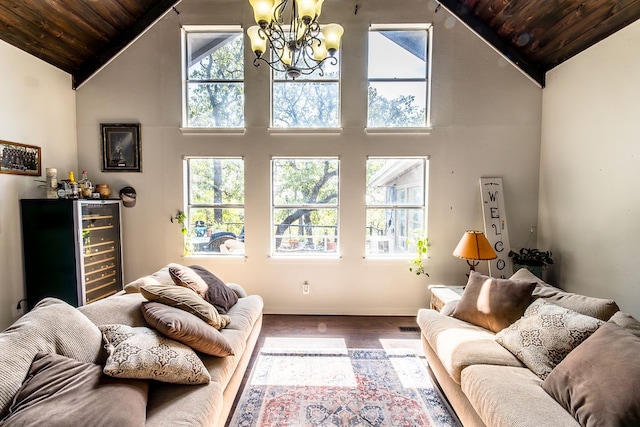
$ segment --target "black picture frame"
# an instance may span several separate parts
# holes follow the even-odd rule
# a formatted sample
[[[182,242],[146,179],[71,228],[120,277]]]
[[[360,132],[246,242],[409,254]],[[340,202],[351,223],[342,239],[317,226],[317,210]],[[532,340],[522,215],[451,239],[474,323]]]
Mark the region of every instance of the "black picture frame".
[[[0,140],[0,173],[33,176],[41,176],[41,147]]]
[[[141,146],[140,123],[101,123],[102,147],[102,172],[141,172]]]

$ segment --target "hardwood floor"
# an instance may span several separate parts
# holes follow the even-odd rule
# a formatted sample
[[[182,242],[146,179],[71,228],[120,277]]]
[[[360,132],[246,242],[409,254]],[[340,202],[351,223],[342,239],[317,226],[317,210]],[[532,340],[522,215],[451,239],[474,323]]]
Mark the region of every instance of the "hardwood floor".
[[[418,330],[410,332],[401,332],[400,327],[417,328],[415,316],[328,316],[306,315],[264,315],[262,330],[257,347],[263,346],[265,339],[269,337],[312,338],[344,338],[347,348],[382,348],[381,340],[409,339],[420,340],[420,335]]]
[[[342,339],[349,349],[382,348],[386,346],[405,347],[409,346],[418,352],[422,352],[419,329],[418,329],[415,316],[334,316],[306,315],[268,315],[264,314],[262,329],[237,396],[227,422],[227,425],[235,409],[236,404],[250,374],[259,350],[271,338],[325,338]],[[404,331],[400,328],[409,328],[409,331]]]

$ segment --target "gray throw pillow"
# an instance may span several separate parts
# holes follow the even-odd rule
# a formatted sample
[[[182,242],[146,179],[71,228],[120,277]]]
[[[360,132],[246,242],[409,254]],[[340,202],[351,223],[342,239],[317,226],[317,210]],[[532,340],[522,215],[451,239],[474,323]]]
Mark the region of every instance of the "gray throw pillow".
[[[146,419],[146,409],[148,394],[148,382],[142,380],[118,379],[103,375],[101,365],[82,362],[56,354],[38,353],[33,361],[23,385],[16,394],[8,416],[0,424],[10,426],[38,426],[57,427],[80,426],[105,427],[120,426],[124,427],[144,426]]]
[[[189,267],[202,278],[207,285],[208,288],[204,295],[205,300],[214,306],[220,314],[225,314],[238,302],[238,296],[234,290],[228,286],[220,279],[211,272],[201,266],[193,265]]]

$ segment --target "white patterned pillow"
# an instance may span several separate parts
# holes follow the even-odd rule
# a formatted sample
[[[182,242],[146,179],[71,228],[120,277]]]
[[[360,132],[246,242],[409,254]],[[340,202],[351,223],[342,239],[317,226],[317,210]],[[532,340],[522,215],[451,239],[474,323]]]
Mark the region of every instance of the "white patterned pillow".
[[[546,378],[555,366],[561,362],[565,356],[581,343],[600,327],[604,322],[598,319],[538,299],[527,308],[522,318],[496,334],[496,341],[512,353],[533,372],[542,379]]]
[[[126,325],[112,324],[98,326],[103,334],[108,356],[103,372],[109,376],[121,378],[151,379],[164,382],[183,384],[201,384],[208,383],[211,379],[210,375],[200,359],[190,347],[173,340],[164,337],[155,330],[144,327],[131,327]]]

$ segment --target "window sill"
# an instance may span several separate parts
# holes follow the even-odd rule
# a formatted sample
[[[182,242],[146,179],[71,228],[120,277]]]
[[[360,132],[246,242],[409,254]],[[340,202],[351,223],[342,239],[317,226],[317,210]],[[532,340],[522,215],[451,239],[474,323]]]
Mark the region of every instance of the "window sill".
[[[247,132],[245,128],[182,128],[181,126],[180,130],[183,135],[209,135],[222,134],[229,135],[227,134],[238,135],[243,135]]]
[[[365,128],[365,133],[374,135],[377,134],[382,134],[386,135],[391,134],[430,134],[433,128],[430,126],[426,127],[410,127],[404,128],[400,127],[394,128]]]
[[[273,128],[269,127],[267,131],[271,134],[289,134],[293,135],[308,134],[334,134],[338,135],[342,133],[342,128]]]

